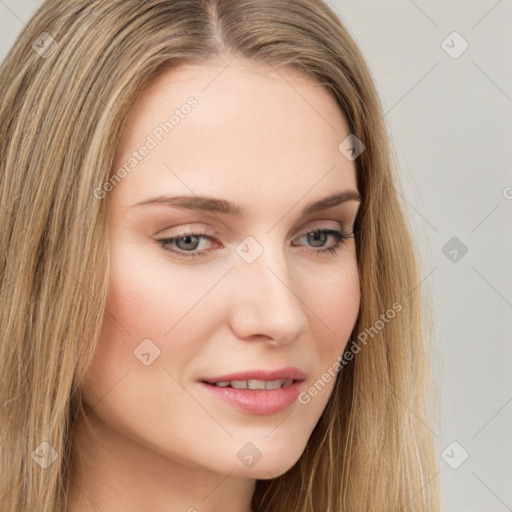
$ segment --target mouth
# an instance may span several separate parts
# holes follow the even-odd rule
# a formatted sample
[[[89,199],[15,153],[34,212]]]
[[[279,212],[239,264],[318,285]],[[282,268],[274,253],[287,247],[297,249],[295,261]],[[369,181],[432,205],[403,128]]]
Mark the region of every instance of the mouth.
[[[250,390],[273,390],[285,388],[303,379],[288,379],[266,380],[250,379],[248,380],[242,380],[220,381],[216,382],[200,381],[205,384],[216,387],[223,388],[245,389]]]
[[[269,389],[279,389],[292,384],[296,381],[303,381],[306,377],[306,373],[295,367],[286,367],[274,370],[256,369],[227,374],[220,376],[205,376],[198,380],[204,383],[214,385],[218,387],[230,387],[238,389],[250,389],[254,390]]]
[[[294,404],[305,383],[306,374],[296,368],[289,367],[278,370],[254,370],[216,377],[202,378],[198,382],[207,395],[249,414],[258,415],[271,415],[286,409]]]

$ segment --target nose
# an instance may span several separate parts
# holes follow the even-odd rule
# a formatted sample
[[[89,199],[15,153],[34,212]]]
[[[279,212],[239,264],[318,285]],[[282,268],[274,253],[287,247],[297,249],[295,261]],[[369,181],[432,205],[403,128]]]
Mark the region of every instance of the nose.
[[[281,345],[291,342],[308,329],[308,319],[304,311],[306,307],[304,299],[296,288],[289,269],[283,259],[269,256],[267,251],[253,262],[249,264],[239,260],[232,272],[236,281],[236,289],[233,295],[233,306],[231,318],[231,327],[239,339],[266,339],[270,345]]]

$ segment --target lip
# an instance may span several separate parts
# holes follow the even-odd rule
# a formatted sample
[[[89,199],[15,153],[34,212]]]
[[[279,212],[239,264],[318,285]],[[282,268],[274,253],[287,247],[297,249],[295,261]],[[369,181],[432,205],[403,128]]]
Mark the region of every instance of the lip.
[[[261,368],[211,377],[203,377],[198,379],[200,385],[206,392],[227,403],[250,414],[274,414],[289,407],[297,400],[306,375],[303,371],[291,366],[271,370],[266,370]],[[293,383],[283,388],[277,389],[242,389],[218,387],[211,385],[218,382],[237,380],[260,380],[271,381],[280,379],[292,379]]]
[[[306,373],[295,367],[285,367],[279,369],[271,370],[257,369],[223,375],[221,376],[203,377],[197,380],[201,382],[216,383],[224,381],[243,380],[259,380],[270,381],[282,379],[290,379],[300,381],[306,379]]]
[[[200,387],[206,391],[210,396],[213,396],[247,413],[257,415],[270,415],[281,411],[291,406],[297,399],[304,384],[304,380],[296,380],[291,384],[283,388],[272,390],[255,390],[217,387],[211,384],[204,382],[199,383]]]

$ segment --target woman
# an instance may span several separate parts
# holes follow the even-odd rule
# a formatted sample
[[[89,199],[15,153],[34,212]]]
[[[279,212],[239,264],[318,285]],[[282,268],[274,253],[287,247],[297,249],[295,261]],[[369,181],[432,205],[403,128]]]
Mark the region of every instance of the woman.
[[[319,0],[51,1],[42,4],[3,63],[0,75],[3,97],[0,113],[1,199],[2,208],[0,345],[2,466],[1,510],[82,512],[95,510],[220,511],[439,511],[436,458],[427,415],[428,398],[436,393],[430,377],[431,331],[423,332],[420,279],[411,231],[397,198],[399,186],[373,80],[357,46],[333,12]]]

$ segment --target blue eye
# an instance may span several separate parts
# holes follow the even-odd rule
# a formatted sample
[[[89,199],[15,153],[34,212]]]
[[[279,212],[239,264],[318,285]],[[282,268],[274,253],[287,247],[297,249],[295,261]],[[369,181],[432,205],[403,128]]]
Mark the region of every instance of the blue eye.
[[[207,251],[190,252],[197,249],[200,239],[210,239],[212,238],[205,233],[201,232],[202,233],[191,233],[183,235],[179,237],[165,238],[157,241],[165,251],[168,251],[183,256],[193,258],[197,256],[205,256]],[[172,248],[176,243],[184,242],[181,249],[178,244],[178,250]]]
[[[330,247],[318,249],[314,252],[318,254],[325,254],[328,252],[333,255],[337,254],[337,249],[348,239],[354,237],[353,232],[349,232],[333,229],[320,229],[316,230],[310,231],[302,235],[300,238],[306,237],[309,242],[315,243],[320,242],[323,244],[328,237],[332,237],[334,240],[334,245]]]
[[[177,237],[168,238],[157,240],[162,249],[188,258],[193,258],[197,256],[202,257],[207,255],[207,250],[196,251],[201,239],[213,240],[212,238],[202,231],[197,233],[190,233]],[[333,229],[316,229],[302,234],[299,239],[306,237],[309,243],[320,243],[322,249],[315,249],[315,253],[323,255],[335,255],[339,247],[344,244],[347,239],[354,238],[353,230],[349,232]],[[334,245],[326,248],[323,247],[326,240],[330,237],[334,239]]]

